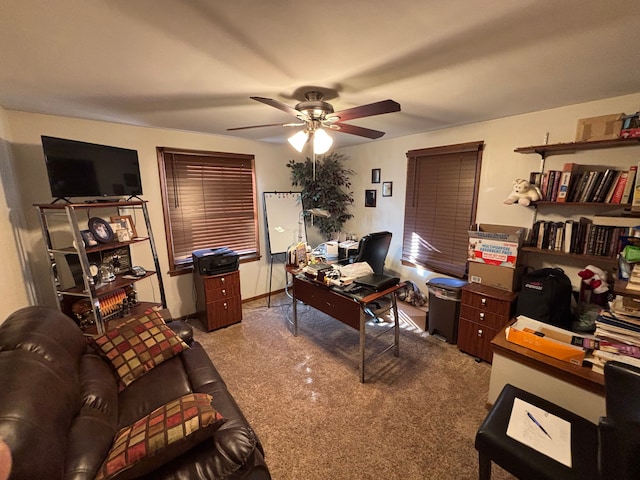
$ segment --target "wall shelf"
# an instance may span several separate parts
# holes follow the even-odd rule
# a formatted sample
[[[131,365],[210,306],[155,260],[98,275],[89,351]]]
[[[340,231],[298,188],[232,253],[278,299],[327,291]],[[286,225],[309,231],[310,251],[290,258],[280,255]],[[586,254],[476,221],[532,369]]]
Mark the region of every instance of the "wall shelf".
[[[562,143],[522,147],[517,148],[513,151],[517,153],[528,154],[537,154],[546,157],[555,154],[572,154],[578,151],[584,151],[598,149],[614,148],[640,145],[640,138],[629,138],[627,139],[616,139],[596,141],[586,142],[578,142]]]

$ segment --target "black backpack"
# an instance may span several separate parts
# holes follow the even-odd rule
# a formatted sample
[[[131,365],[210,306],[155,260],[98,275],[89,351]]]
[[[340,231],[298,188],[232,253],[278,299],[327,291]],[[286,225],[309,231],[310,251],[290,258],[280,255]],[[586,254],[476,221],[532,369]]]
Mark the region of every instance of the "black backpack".
[[[561,268],[544,268],[527,272],[523,277],[521,290],[517,300],[516,315],[523,315],[570,331],[573,319],[571,310],[572,286],[569,278]]]

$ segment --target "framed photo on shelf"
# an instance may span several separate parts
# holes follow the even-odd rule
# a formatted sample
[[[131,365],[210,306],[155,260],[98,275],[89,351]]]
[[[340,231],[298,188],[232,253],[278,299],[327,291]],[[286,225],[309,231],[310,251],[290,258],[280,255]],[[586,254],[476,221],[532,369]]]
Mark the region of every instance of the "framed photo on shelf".
[[[125,215],[123,216],[111,216],[110,218],[111,222],[119,225],[119,229],[127,230],[129,233],[129,240],[138,236],[136,230],[135,225],[130,215]]]
[[[380,183],[381,173],[381,169],[379,168],[375,168],[377,169],[372,169],[372,173],[371,182],[375,184]]]
[[[88,226],[90,233],[92,233],[96,240],[101,243],[107,243],[111,242],[114,238],[114,233],[109,223],[103,219],[99,217],[91,217],[88,222]]]
[[[95,238],[90,230],[81,230],[80,233],[84,242],[85,246],[97,246],[98,244],[97,240]]]
[[[382,185],[382,196],[385,197],[391,197],[392,195],[392,183],[394,182],[383,182]]]
[[[365,190],[365,207],[376,207],[376,204],[377,190],[373,189],[369,190]]]

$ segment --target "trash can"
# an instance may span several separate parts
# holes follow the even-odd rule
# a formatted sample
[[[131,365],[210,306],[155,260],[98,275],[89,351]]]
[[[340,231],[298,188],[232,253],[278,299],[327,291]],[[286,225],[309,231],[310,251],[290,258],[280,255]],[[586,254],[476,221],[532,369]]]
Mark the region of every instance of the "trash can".
[[[453,344],[457,343],[460,304],[461,300],[461,290],[468,282],[462,280],[444,277],[437,277],[427,281],[429,303],[428,304],[428,311],[427,322],[429,334],[433,335],[449,343]]]

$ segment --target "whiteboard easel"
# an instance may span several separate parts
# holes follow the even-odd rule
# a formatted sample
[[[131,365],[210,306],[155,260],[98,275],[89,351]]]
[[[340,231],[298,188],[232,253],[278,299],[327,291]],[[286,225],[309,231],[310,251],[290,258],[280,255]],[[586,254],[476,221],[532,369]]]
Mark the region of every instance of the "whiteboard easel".
[[[286,255],[289,247],[301,241],[306,243],[306,232],[305,223],[302,217],[303,211],[301,192],[276,192],[263,192],[265,223],[266,221],[267,240],[270,256],[270,270],[268,307],[270,307],[271,286],[272,280],[273,259],[275,255],[282,254]]]

